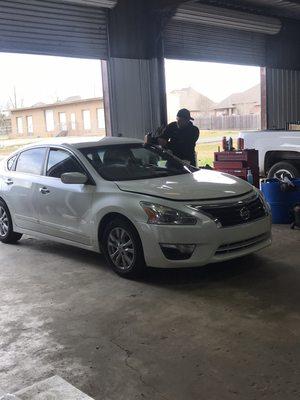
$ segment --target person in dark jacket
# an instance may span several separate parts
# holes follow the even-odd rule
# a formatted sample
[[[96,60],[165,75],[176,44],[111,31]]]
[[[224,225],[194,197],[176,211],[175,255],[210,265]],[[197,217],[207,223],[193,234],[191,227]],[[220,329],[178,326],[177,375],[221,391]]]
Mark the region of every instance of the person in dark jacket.
[[[177,115],[177,122],[173,122],[168,125],[158,139],[159,144],[164,147],[172,151],[174,155],[183,160],[190,162],[191,165],[196,166],[196,162],[195,151],[196,144],[199,138],[199,129],[193,125],[192,121],[194,120],[191,116],[190,111],[186,109],[180,109]]]

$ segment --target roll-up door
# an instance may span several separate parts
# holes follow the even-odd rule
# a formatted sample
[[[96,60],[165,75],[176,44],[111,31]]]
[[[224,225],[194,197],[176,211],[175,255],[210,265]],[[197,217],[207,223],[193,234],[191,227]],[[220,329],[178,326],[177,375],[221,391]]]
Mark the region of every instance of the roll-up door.
[[[264,34],[212,26],[198,24],[181,21],[172,20],[168,25],[165,31],[164,36],[165,56],[166,58],[229,63],[263,66],[265,65],[266,41]]]
[[[71,3],[54,0],[0,0],[0,51],[61,56],[85,58],[106,59],[108,51],[107,48],[107,18],[106,9],[98,7],[76,5]]]
[[[282,23],[278,18],[268,17],[230,9],[197,3],[193,1],[189,1],[178,8],[175,14],[166,27],[164,34],[165,57],[169,58],[208,61],[265,66],[266,57],[266,45],[268,36],[276,35],[282,30]]]

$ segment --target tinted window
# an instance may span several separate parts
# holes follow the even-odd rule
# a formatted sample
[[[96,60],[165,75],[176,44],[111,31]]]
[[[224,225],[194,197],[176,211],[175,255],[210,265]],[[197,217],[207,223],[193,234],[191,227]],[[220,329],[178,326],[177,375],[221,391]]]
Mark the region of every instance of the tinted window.
[[[14,163],[17,157],[17,155],[16,155],[12,157],[7,161],[7,168],[10,172],[12,170]]]
[[[46,150],[45,148],[35,148],[37,149],[33,149],[22,152],[19,157],[17,162],[16,171],[19,172],[27,173],[36,175],[40,175],[42,172]]]
[[[47,170],[47,176],[57,178],[61,178],[62,174],[70,172],[77,172],[85,174],[84,170],[76,159],[69,153],[63,150],[57,149],[51,149],[49,155]]]

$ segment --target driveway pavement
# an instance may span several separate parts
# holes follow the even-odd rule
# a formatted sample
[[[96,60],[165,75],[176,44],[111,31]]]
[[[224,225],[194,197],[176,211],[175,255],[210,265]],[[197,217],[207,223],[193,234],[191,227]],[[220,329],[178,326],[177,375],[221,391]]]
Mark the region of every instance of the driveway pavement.
[[[36,142],[43,140],[43,139],[30,138],[27,138],[23,139],[10,139],[0,140],[0,150],[1,148],[17,146],[22,146]]]

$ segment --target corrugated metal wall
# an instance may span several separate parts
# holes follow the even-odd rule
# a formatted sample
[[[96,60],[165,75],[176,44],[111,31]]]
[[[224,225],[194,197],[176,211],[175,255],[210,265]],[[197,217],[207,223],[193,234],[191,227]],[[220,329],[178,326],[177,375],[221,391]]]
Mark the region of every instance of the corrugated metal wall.
[[[108,49],[107,30],[107,17],[106,10],[98,7],[79,6],[72,4],[66,4],[56,0],[0,0],[0,51],[5,52],[12,52],[88,58],[104,59],[107,58]]]
[[[139,60],[119,58],[110,58],[108,65],[110,100],[111,129],[113,137],[121,134],[125,137],[130,137],[142,139],[146,133],[155,131],[161,125],[161,121],[164,119],[162,106],[163,96],[160,95],[161,89],[160,78],[161,68],[159,59],[145,60]]]
[[[178,59],[219,62],[251,65],[264,66],[266,61],[266,37],[262,34],[204,25],[173,20],[167,25],[164,36],[165,57],[173,59]]]
[[[267,68],[266,70],[267,116],[267,125],[268,129],[285,129],[286,123],[300,120],[300,71]]]

